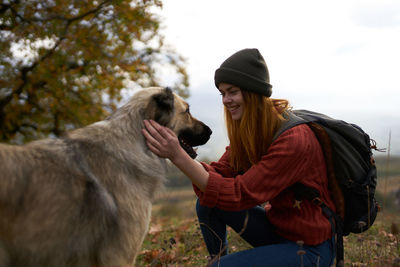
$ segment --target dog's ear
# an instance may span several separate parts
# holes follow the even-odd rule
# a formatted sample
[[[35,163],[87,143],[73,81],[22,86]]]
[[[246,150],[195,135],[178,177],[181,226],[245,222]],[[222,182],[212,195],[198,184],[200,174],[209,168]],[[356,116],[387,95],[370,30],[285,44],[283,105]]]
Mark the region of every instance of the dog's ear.
[[[145,119],[152,119],[162,125],[166,126],[172,118],[174,107],[174,96],[171,89],[167,87],[161,92],[152,96],[145,110],[145,116],[144,114]]]

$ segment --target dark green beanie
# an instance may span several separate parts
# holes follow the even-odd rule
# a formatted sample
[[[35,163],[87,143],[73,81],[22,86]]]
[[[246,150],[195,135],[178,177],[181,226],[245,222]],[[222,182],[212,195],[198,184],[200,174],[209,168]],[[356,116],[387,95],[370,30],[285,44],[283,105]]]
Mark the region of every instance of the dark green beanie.
[[[269,74],[268,69],[263,57],[257,49],[244,49],[237,52],[225,60],[215,72],[215,84],[218,89],[219,84],[223,82],[234,85],[244,90],[270,97],[272,93],[272,86],[269,82]]]

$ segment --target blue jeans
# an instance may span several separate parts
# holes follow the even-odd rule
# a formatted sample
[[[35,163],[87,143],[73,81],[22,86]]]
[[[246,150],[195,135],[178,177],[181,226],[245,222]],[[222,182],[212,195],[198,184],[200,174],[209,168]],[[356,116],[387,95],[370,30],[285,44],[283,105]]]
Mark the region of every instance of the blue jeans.
[[[217,208],[210,208],[200,205],[198,200],[196,206],[197,214],[202,234],[208,250],[212,258],[218,257],[212,266],[222,266],[236,267],[255,266],[259,267],[264,266],[317,266],[321,267],[333,265],[335,254],[334,244],[333,240],[328,240],[319,245],[313,246],[303,245],[300,247],[296,242],[290,241],[280,236],[276,233],[275,228],[268,220],[264,208],[257,206],[250,209],[236,212],[221,210]],[[228,248],[226,226],[230,226],[236,233],[241,233],[241,237],[255,248],[231,254],[228,254]],[[299,255],[299,250],[305,250],[305,255]]]

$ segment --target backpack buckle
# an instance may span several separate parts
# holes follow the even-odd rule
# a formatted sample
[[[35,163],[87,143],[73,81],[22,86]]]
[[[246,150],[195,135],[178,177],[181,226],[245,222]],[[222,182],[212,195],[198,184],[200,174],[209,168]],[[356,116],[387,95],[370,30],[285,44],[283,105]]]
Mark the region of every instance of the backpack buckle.
[[[319,197],[315,197],[312,201],[312,203],[319,206],[322,205],[323,202],[322,201]]]

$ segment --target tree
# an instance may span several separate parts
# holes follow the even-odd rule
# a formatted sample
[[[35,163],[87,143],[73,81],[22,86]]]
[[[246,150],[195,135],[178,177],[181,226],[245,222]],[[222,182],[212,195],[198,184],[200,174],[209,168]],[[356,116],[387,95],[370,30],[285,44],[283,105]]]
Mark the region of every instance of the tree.
[[[3,0],[0,7],[0,141],[18,143],[51,135],[58,136],[66,130],[85,125],[103,118],[108,113],[115,109],[121,98],[121,90],[127,86],[127,81],[141,87],[160,84],[160,76],[159,69],[172,69],[176,74],[176,83],[171,86],[184,97],[188,96],[188,78],[184,68],[185,60],[164,44],[164,37],[160,32],[161,19],[156,15],[155,10],[163,7],[160,0],[103,0],[99,1],[83,0]]]

